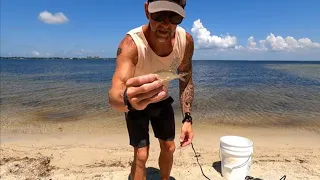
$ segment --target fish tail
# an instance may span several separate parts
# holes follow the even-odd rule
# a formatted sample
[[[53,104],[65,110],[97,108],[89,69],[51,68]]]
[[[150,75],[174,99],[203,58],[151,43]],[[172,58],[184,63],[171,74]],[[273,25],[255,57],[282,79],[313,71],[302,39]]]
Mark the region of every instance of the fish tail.
[[[189,73],[180,73],[179,72],[178,77],[181,81],[186,82],[186,79],[183,77],[185,76]]]

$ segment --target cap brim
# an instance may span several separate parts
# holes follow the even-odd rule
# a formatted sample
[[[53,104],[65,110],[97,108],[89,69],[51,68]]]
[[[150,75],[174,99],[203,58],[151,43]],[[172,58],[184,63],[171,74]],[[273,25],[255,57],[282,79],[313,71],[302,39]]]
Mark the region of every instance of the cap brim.
[[[157,1],[149,3],[148,9],[149,13],[153,13],[161,11],[172,11],[184,17],[186,16],[185,10],[179,5],[173,2],[167,1]]]

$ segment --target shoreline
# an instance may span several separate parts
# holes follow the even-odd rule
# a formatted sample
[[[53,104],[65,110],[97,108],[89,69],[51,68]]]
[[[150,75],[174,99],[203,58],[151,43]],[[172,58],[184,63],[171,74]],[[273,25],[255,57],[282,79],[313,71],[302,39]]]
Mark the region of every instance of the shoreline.
[[[126,125],[123,113],[112,111],[112,115],[105,112],[93,112],[82,115],[75,114],[68,109],[64,110],[58,110],[53,108],[37,109],[32,108],[16,111],[9,108],[2,109],[0,114],[1,132],[10,133],[23,133],[27,134],[38,133],[59,133],[63,132],[84,133],[106,134],[123,133],[127,133]],[[194,113],[194,126],[198,127],[202,130],[219,127],[224,128],[243,128],[254,129],[258,128],[269,129],[291,129],[299,131],[308,131],[320,134],[320,122],[316,118],[320,113],[308,114],[305,113],[297,115],[291,114],[286,114],[264,113],[259,114],[252,112],[253,113],[220,114],[207,116]],[[175,110],[175,120],[177,127],[181,124],[182,117],[179,110]],[[105,132],[107,128],[109,132]]]
[[[127,134],[123,125],[117,125],[106,128],[104,132],[79,131],[75,132],[31,133],[27,134],[23,133],[1,133],[1,179],[13,179],[34,178],[58,180],[63,179],[127,179],[130,171],[130,164],[132,161],[132,151]],[[319,179],[320,177],[320,134],[315,132],[289,128],[281,128],[245,127],[216,125],[213,127],[202,125],[194,125],[195,136],[193,143],[196,152],[200,154],[199,161],[206,176],[212,179],[223,179],[219,171],[219,137],[226,135],[237,135],[246,137],[250,139],[254,142],[254,146],[253,163],[250,169],[250,176],[266,180],[280,179],[284,174],[289,179]],[[174,163],[171,175],[174,179],[204,179],[191,146],[184,148],[177,147],[174,156]],[[150,131],[150,137],[151,145],[149,158],[147,163],[148,171],[148,177],[157,178],[159,170],[157,163],[157,159],[159,152],[158,142],[153,136],[152,128]],[[179,139],[181,126],[177,124],[175,141],[177,145]]]

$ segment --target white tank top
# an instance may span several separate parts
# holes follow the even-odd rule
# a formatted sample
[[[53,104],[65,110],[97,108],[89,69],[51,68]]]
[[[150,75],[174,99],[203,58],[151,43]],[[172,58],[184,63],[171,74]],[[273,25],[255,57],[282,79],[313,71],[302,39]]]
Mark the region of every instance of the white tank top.
[[[174,43],[173,50],[169,55],[165,57],[161,57],[156,54],[151,48],[148,43],[145,37],[141,26],[131,30],[126,33],[131,36],[137,47],[138,51],[138,61],[135,69],[134,76],[138,76],[155,72],[159,70],[171,70],[176,72],[184,56],[185,49],[186,43],[186,34],[185,30],[181,27],[177,26],[175,35],[175,39]],[[169,82],[164,85],[168,88]]]

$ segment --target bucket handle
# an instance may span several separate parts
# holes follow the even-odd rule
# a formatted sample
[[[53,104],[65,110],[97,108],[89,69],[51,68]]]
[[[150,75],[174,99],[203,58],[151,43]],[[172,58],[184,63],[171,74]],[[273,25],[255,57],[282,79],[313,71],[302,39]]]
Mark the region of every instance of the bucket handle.
[[[253,153],[251,151],[251,153],[247,160],[243,163],[237,166],[233,167],[229,167],[224,165],[224,167],[225,167],[231,170],[231,171],[238,168],[243,167],[246,163],[247,165],[247,163],[250,159]],[[221,149],[219,149],[219,155],[221,160],[221,154],[220,156],[221,152]]]

